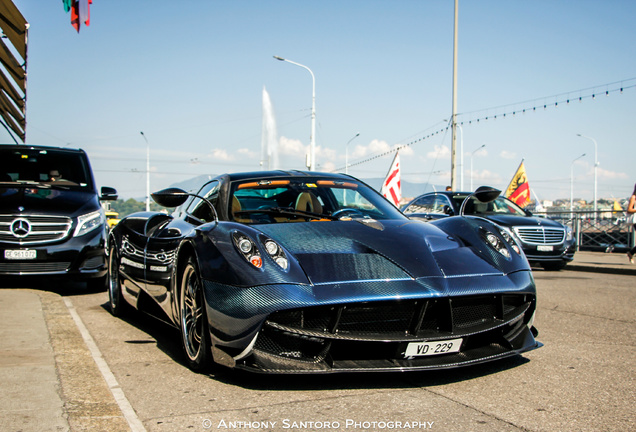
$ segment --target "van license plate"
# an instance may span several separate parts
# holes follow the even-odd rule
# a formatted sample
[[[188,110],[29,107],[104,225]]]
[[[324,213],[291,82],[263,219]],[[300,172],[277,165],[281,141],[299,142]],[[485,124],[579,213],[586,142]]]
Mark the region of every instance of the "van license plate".
[[[34,250],[4,250],[4,258],[8,260],[31,260],[36,259],[37,255],[37,251],[33,249]]]

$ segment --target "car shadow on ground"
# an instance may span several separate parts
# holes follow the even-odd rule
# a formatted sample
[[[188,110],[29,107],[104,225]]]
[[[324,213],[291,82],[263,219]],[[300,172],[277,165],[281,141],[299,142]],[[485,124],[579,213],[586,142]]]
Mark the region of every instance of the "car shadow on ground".
[[[238,386],[252,390],[291,391],[361,389],[396,389],[428,387],[475,379],[521,366],[530,361],[526,358],[519,355],[488,363],[441,370],[400,372],[370,372],[348,373],[306,374],[263,374],[229,369],[219,365],[212,366],[206,375],[211,379],[230,385]],[[183,367],[187,368],[181,346],[179,330],[155,317],[139,312],[132,312],[121,318],[126,322],[147,334],[155,341],[157,348]],[[110,314],[110,309],[108,303],[103,303],[102,308]],[[137,341],[130,340],[125,343],[149,343],[149,340]]]
[[[236,385],[253,390],[289,391],[378,389],[403,389],[427,387],[431,387],[475,379],[518,367],[530,361],[520,355],[484,364],[439,370],[398,372],[367,372],[351,373],[274,375],[252,374],[244,371],[216,370],[209,377],[230,385]]]
[[[518,355],[488,363],[448,369],[427,371],[391,372],[330,373],[324,374],[262,374],[230,369],[214,365],[206,375],[212,380],[253,390],[290,391],[361,389],[403,389],[436,386],[475,379],[519,367],[529,362],[528,358]],[[113,317],[113,319],[120,319],[147,334],[152,340],[145,339],[123,341],[129,344],[141,344],[156,343],[157,348],[183,367],[187,368],[182,350],[178,329],[161,319],[138,311],[131,310],[122,317]],[[98,293],[95,291],[89,291],[83,282],[71,283],[67,281],[10,281],[2,280],[0,284],[0,289],[18,288],[54,292],[63,297]],[[110,305],[106,302],[99,306],[110,315]]]
[[[53,278],[38,278],[30,277],[25,279],[17,277],[4,277],[0,282],[0,289],[30,289],[38,291],[46,291],[58,294],[61,296],[70,296],[94,294],[100,292],[104,292],[104,289],[95,290],[89,288],[86,282],[70,281]]]

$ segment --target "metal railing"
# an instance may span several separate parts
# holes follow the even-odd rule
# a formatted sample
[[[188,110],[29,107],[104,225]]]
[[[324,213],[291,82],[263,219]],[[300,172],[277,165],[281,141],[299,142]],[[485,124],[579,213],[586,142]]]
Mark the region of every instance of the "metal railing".
[[[625,252],[634,246],[636,241],[633,226],[625,224],[625,213],[606,211],[583,211],[535,212],[534,215],[555,220],[571,228],[577,241],[577,250],[614,252]]]

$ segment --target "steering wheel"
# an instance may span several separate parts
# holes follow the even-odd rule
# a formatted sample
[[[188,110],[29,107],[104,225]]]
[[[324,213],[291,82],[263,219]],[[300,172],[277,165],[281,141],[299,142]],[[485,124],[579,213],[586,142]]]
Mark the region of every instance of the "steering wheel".
[[[330,215],[333,217],[340,219],[345,216],[345,215],[351,213],[362,217],[366,217],[365,216],[360,210],[353,208],[344,208],[339,210],[338,210]]]

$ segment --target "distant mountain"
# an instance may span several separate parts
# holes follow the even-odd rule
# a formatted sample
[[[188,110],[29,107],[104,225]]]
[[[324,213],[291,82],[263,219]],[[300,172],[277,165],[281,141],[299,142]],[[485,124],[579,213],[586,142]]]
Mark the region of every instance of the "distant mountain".
[[[204,183],[216,177],[215,173],[214,175],[200,175],[187,180],[172,184],[170,187],[174,187],[179,188],[186,191],[196,193]]]

